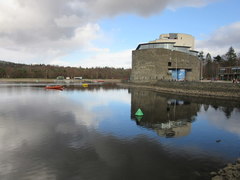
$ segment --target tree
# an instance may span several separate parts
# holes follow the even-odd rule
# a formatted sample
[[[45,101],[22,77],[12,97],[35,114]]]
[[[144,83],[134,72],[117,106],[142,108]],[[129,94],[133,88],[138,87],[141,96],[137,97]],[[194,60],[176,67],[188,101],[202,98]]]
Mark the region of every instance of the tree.
[[[235,65],[240,66],[240,53],[238,53],[237,60],[237,64]]]
[[[204,77],[209,79],[213,79],[213,78],[215,74],[216,73],[212,73],[215,72],[214,69],[214,68],[211,55],[209,54],[211,53],[207,53],[206,58],[206,64],[204,69],[205,69],[204,73]]]
[[[0,67],[0,78],[2,78],[6,77],[6,70],[5,69]]]
[[[218,55],[213,58],[214,60],[213,61],[217,63],[221,63],[223,60],[221,56],[219,55]]]
[[[78,67],[80,68],[72,67],[54,66],[41,64],[35,65],[18,64],[14,63],[9,63],[4,61],[0,61],[0,78],[52,78],[56,78],[57,76],[72,77],[70,78],[76,77],[91,78],[95,79],[96,78],[104,78],[102,79],[109,78],[128,79],[130,75],[132,69],[114,68],[104,67],[88,68],[84,68]]]
[[[229,66],[235,66],[237,63],[237,56],[233,47],[231,46],[228,51],[225,55],[226,57],[228,67]]]
[[[211,53],[207,53],[206,58],[207,63],[212,63],[212,58],[210,54]]]
[[[200,60],[201,70],[200,68],[201,75],[201,79],[205,78],[204,77],[204,69],[205,71],[204,67],[205,65],[204,53],[202,50],[200,53],[199,51],[198,57]]]

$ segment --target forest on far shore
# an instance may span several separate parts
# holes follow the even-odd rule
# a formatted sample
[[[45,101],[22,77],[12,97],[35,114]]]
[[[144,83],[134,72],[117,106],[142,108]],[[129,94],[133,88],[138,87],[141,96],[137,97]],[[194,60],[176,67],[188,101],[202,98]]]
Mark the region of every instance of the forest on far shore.
[[[89,68],[75,67],[67,67],[51,65],[38,64],[34,65],[21,64],[4,61],[0,61],[0,78],[37,78],[54,79],[58,77],[59,76],[74,78],[75,77],[81,77],[85,79],[129,79],[130,75],[131,69],[118,68],[104,67]]]

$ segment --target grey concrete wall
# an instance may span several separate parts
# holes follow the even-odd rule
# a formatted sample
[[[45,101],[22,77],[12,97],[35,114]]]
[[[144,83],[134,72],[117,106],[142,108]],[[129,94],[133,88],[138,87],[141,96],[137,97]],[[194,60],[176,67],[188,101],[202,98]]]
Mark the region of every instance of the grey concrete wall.
[[[213,92],[218,93],[216,92],[232,93],[232,95],[237,95],[237,93],[240,97],[240,84],[226,83],[207,82],[169,82],[159,81],[154,84],[154,85],[160,87],[175,89],[191,90],[204,91]]]
[[[198,58],[194,56],[181,52],[176,51],[172,51],[167,49],[158,48],[160,49],[150,49],[136,50],[132,52],[132,68],[131,81],[134,82],[155,82],[159,80],[172,80],[172,75],[168,73],[168,69],[170,68],[175,69],[175,68],[180,69],[192,69],[186,73],[186,80],[191,81],[198,81],[200,78],[200,62]],[[171,62],[171,66],[168,66],[168,62]]]
[[[157,81],[159,82],[149,83],[141,83],[143,82],[134,83],[122,84],[122,86],[130,87],[134,87],[148,90],[152,90],[158,92],[164,92],[177,95],[177,94],[182,95],[192,96],[199,97],[208,97],[221,99],[225,99],[237,101],[239,102],[240,100],[240,84],[227,83],[215,82],[193,82],[187,81],[183,82],[175,81]]]

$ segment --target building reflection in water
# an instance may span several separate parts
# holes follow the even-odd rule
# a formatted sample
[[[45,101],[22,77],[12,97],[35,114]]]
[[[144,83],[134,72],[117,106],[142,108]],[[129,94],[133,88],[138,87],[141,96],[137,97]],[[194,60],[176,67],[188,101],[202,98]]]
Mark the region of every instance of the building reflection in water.
[[[172,99],[164,96],[159,93],[148,91],[143,91],[135,89],[131,89],[131,119],[135,120],[137,125],[152,129],[160,136],[169,137],[179,137],[188,135],[191,131],[191,124],[194,120],[201,106],[195,103],[190,103],[189,101],[185,101],[178,99]],[[145,116],[138,118],[140,117],[135,117],[135,113],[139,107],[141,108]]]

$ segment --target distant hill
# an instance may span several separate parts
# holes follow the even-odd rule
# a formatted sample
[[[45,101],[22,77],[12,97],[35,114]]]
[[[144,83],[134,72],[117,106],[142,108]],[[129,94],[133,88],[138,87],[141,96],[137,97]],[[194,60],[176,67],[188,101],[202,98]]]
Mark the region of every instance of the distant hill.
[[[2,60],[0,60],[0,64],[15,64],[15,63]]]
[[[86,79],[129,79],[131,70],[132,69],[115,68],[105,67],[103,68],[99,67],[93,68],[71,67],[56,66],[50,65],[39,64],[33,65],[22,64],[10,62],[2,60],[0,60],[0,78],[52,78],[50,79],[55,78],[58,76],[71,77],[69,78],[78,77],[82,77]]]

